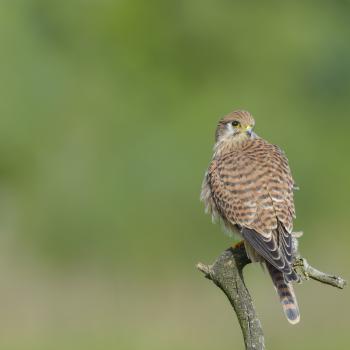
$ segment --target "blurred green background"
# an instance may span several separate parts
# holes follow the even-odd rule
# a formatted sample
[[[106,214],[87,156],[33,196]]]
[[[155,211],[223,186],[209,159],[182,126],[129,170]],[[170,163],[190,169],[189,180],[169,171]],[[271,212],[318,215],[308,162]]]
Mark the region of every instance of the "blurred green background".
[[[318,268],[349,277],[349,211],[350,43],[350,1],[286,2],[220,1],[32,0],[5,0],[0,3],[1,42],[0,87],[0,279],[0,349],[183,349],[244,348],[239,326],[224,296],[194,268],[198,261],[209,263],[232,242],[204,213],[199,198],[201,181],[211,156],[215,126],[219,118],[234,109],[245,108],[255,116],[257,133],[286,150],[297,183],[301,189],[296,195],[297,218],[294,229],[304,231],[301,252]],[[285,320],[270,280],[257,265],[246,267],[246,279],[265,330],[267,349],[350,349],[350,288],[343,291],[311,282],[296,287],[302,318],[300,325],[292,327]]]

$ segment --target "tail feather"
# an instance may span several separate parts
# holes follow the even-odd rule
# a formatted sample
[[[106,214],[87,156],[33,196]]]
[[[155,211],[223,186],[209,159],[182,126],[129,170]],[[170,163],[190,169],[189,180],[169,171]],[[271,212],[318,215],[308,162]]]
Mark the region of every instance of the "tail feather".
[[[292,324],[297,324],[300,320],[300,315],[298,306],[296,298],[292,284],[285,281],[285,277],[283,273],[267,262],[266,261],[266,265],[272,279],[273,283],[280,298],[280,302],[281,302],[284,313],[288,321]]]

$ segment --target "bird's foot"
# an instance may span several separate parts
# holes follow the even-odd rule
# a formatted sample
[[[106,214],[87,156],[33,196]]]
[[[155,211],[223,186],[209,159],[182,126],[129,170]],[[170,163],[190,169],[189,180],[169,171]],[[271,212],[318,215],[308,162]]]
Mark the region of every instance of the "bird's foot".
[[[302,280],[308,280],[310,279],[309,275],[306,270],[307,270],[307,261],[303,258],[298,257],[294,262],[293,265],[294,272],[295,271]]]

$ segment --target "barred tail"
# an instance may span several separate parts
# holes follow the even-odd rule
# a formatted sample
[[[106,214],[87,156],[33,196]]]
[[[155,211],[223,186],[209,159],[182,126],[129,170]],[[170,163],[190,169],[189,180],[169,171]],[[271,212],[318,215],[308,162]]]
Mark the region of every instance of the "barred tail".
[[[300,315],[298,306],[296,298],[294,292],[293,287],[291,283],[286,283],[283,273],[267,262],[266,261],[266,265],[272,279],[273,283],[280,298],[280,301],[282,305],[284,313],[288,321],[292,324],[297,324],[300,320]]]

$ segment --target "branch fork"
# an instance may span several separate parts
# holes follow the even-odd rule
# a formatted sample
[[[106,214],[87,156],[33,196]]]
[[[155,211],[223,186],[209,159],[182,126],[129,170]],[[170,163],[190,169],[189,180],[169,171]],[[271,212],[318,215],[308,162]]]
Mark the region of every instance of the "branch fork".
[[[229,300],[237,316],[243,335],[246,350],[261,350],[265,349],[264,336],[261,324],[256,312],[249,292],[245,284],[242,271],[245,266],[251,262],[246,253],[244,245],[240,244],[226,250],[221,254],[212,265],[206,265],[202,263],[197,263],[197,269],[204,274],[205,277],[213,281],[225,294]],[[303,280],[313,279],[322,283],[327,284],[342,289],[346,286],[346,281],[341,277],[335,275],[331,275],[320,271],[310,265],[305,258],[302,258],[299,254],[295,254],[296,258],[294,264],[294,268],[301,278]],[[294,244],[296,251],[298,244],[297,239],[301,234],[297,232],[294,236]]]

